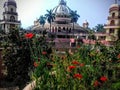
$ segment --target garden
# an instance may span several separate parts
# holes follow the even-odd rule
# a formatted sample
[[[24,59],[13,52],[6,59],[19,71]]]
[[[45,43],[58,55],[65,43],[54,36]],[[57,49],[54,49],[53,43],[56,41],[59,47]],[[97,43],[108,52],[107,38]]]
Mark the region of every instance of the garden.
[[[120,42],[118,39],[114,44],[114,45],[109,46],[105,46],[99,43],[97,43],[93,46],[94,45],[85,45],[81,43],[77,46],[76,47],[77,51],[73,53],[69,53],[66,49],[65,51],[67,52],[63,55],[59,55],[55,53],[51,43],[49,43],[45,40],[48,39],[44,36],[37,37],[34,33],[21,33],[20,35],[16,29],[10,32],[10,34],[4,38],[4,42],[2,42],[2,47],[4,47],[3,54],[3,59],[7,69],[5,80],[10,83],[14,86],[19,86],[20,90],[21,90],[25,87],[30,83],[34,81],[35,81],[35,86],[33,86],[33,90],[120,90],[120,49],[119,44],[120,46]],[[11,85],[7,85],[8,87]]]

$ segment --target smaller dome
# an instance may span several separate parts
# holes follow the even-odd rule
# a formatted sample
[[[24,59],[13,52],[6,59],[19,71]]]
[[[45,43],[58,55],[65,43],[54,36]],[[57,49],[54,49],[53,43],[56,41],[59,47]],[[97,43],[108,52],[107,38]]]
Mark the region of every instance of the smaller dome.
[[[11,5],[15,7],[17,7],[15,0],[8,0],[4,3],[4,7],[7,6]]]
[[[82,23],[88,25],[89,24],[87,20],[86,20]]]

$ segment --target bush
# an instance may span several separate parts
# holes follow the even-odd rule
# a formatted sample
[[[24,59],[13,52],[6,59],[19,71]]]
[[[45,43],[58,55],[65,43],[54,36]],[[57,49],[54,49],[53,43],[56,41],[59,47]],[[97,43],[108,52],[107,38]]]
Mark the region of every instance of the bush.
[[[18,29],[14,28],[13,29],[5,38],[7,39],[4,42],[4,52],[3,50],[4,61],[7,68],[7,73],[6,80],[9,82],[13,83],[14,86],[19,85],[17,86],[24,87],[26,83],[30,81],[30,77],[29,74],[30,72],[33,68],[33,60],[31,59],[31,55],[29,45],[28,47],[27,39],[25,39],[23,35],[19,35]]]
[[[50,58],[46,58],[44,55],[40,54],[39,53],[40,59],[40,61],[38,61],[38,56],[36,56],[37,60],[36,58],[37,65],[31,76],[32,79],[36,81],[36,86],[35,90],[77,90],[112,90],[112,88],[118,88],[118,83],[120,79],[118,76],[120,68],[118,68],[119,64],[118,61],[120,60],[119,51],[116,51],[115,46],[108,47],[101,45],[95,45],[94,48],[90,45],[86,46],[87,45],[81,45],[79,49],[78,47],[78,51],[71,55],[71,54],[66,51],[66,54],[63,56],[57,55],[56,53],[52,53],[53,56]],[[37,52],[42,49],[37,48],[33,54]],[[49,68],[50,66],[50,70]]]

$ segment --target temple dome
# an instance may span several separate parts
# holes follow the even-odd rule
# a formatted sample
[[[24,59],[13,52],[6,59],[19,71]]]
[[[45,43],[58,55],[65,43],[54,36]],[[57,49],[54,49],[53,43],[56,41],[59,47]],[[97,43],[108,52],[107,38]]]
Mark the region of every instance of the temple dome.
[[[109,12],[116,11],[120,11],[120,5],[118,4],[112,4],[109,9]]]
[[[71,11],[71,9],[67,6],[65,1],[64,0],[60,0],[59,5],[57,6],[53,9],[53,13],[56,15],[69,15]]]
[[[7,6],[11,5],[17,7],[15,0],[8,0],[4,3],[4,7]]]

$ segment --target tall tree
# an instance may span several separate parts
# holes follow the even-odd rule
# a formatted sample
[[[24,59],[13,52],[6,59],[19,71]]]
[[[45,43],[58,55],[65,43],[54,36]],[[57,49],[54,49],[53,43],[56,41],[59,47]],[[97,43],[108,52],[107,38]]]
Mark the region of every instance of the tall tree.
[[[95,26],[96,33],[97,32],[105,32],[104,25],[102,24],[97,24],[97,26]]]
[[[42,14],[39,18],[39,22],[42,26],[43,28],[45,24],[46,16],[45,18]]]
[[[71,21],[73,24],[73,31],[74,29],[74,23],[77,23],[78,19],[78,18],[81,16],[77,14],[77,11],[71,11],[70,13]]]
[[[50,23],[50,32],[51,30],[51,24],[55,18],[55,14],[51,12],[53,11],[51,10],[47,10],[47,14],[45,14],[45,15],[47,19],[48,23]]]

